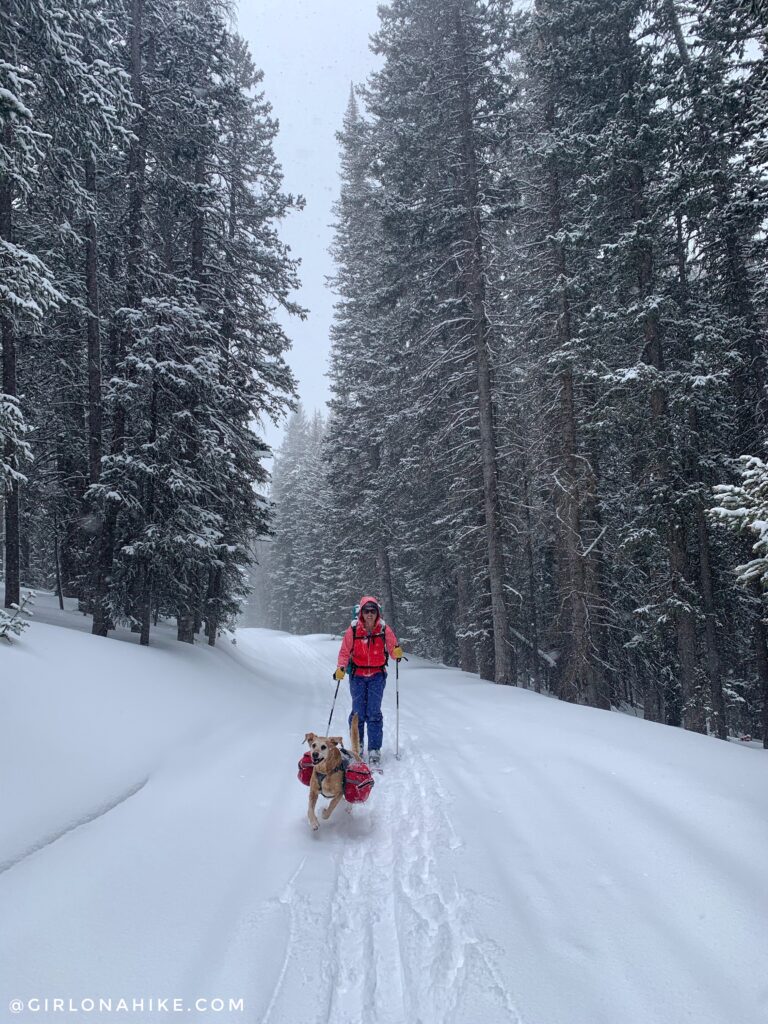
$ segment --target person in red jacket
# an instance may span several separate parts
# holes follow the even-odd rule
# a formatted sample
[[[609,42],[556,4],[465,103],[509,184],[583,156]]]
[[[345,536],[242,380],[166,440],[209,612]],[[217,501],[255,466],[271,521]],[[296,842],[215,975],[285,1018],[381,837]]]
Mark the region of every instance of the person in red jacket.
[[[403,653],[393,630],[382,620],[379,603],[374,597],[366,596],[361,599],[358,620],[346,630],[340,648],[335,679],[341,680],[349,668],[352,705],[350,724],[354,713],[358,714],[361,750],[363,746],[365,733],[367,726],[369,762],[373,764],[379,763],[383,736],[383,718],[381,706],[386,680],[387,653],[398,661],[403,657]]]

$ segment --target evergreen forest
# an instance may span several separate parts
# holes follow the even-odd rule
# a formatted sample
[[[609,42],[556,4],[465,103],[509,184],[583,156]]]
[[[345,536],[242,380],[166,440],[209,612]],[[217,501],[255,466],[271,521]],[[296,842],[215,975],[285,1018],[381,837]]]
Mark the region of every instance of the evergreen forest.
[[[0,21],[0,324],[3,360],[0,393],[0,481],[3,485],[4,608],[18,607],[24,586],[49,588],[78,602],[100,637],[127,623],[146,645],[159,618],[176,619],[179,640],[191,643],[202,631],[210,644],[238,612],[247,593],[253,539],[269,530],[264,443],[257,424],[282,413],[294,399],[295,381],[283,355],[289,344],[277,311],[303,315],[291,297],[297,283],[296,264],[278,235],[278,222],[302,200],[285,194],[272,143],[277,129],[246,44],[231,28],[231,10],[217,0],[10,0]]]
[[[765,59],[768,5],[742,0],[535,0],[394,0],[382,8],[374,46],[381,68],[351,94],[339,137],[341,181],[335,224],[336,297],[330,366],[332,397],[326,418],[294,412],[274,470],[275,533],[264,549],[256,588],[264,624],[297,632],[340,631],[361,593],[375,592],[407,648],[489,679],[718,736],[768,736],[768,668],[765,591],[768,574],[767,356],[768,70]]]
[[[5,621],[16,614],[26,588],[45,588],[77,601],[100,637],[127,624],[146,645],[160,620],[175,620],[179,641],[211,643],[240,616],[251,588],[261,624],[298,633],[340,633],[362,593],[375,593],[406,650],[496,681],[717,736],[768,738],[768,2],[757,0],[394,0],[379,7],[376,72],[352,88],[338,137],[340,176],[333,242],[335,313],[329,344],[330,403],[323,413],[303,410],[287,357],[291,317],[297,317],[298,260],[281,239],[280,222],[304,201],[286,192],[273,144],[278,129],[257,67],[224,0],[7,0],[0,23],[0,491]],[[283,442],[272,463],[262,424],[287,418]]]

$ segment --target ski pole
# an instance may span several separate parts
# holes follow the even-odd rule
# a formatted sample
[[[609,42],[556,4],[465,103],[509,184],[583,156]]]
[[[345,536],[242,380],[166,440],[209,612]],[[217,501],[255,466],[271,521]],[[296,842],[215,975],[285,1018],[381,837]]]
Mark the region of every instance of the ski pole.
[[[339,690],[341,680],[339,679],[337,683],[332,705],[331,711],[329,716],[329,720],[327,728],[326,735],[330,735],[331,723]]]
[[[399,745],[399,658],[396,661],[396,759],[400,760]]]

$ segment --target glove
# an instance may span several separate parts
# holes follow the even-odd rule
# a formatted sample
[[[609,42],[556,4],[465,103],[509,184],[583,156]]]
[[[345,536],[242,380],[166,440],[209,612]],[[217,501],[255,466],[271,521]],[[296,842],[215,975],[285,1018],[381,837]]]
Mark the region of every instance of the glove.
[[[399,645],[394,648],[393,653],[394,658],[398,661],[402,659],[404,655],[402,649]]]
[[[343,679],[346,673],[345,669],[343,667],[339,667],[335,672],[333,678],[339,681]]]

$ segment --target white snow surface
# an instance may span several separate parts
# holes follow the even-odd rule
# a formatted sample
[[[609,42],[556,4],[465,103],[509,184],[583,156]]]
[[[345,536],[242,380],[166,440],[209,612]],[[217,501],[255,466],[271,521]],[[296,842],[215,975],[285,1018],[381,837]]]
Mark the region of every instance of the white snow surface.
[[[37,621],[12,647],[0,649],[0,693],[3,736],[0,752],[0,1021],[154,1024],[175,1019],[198,1024],[640,1024],[766,1024],[768,1011],[768,759],[764,752],[486,682],[414,657],[401,670],[401,760],[394,759],[394,671],[385,694],[384,770],[366,806],[342,807],[313,834],[306,820],[307,790],[295,777],[305,731],[326,732],[339,639],[244,629],[214,650],[177,644],[167,632],[150,649]],[[350,698],[343,683],[331,732],[345,732]],[[83,625],[74,614],[42,613],[44,619]]]

